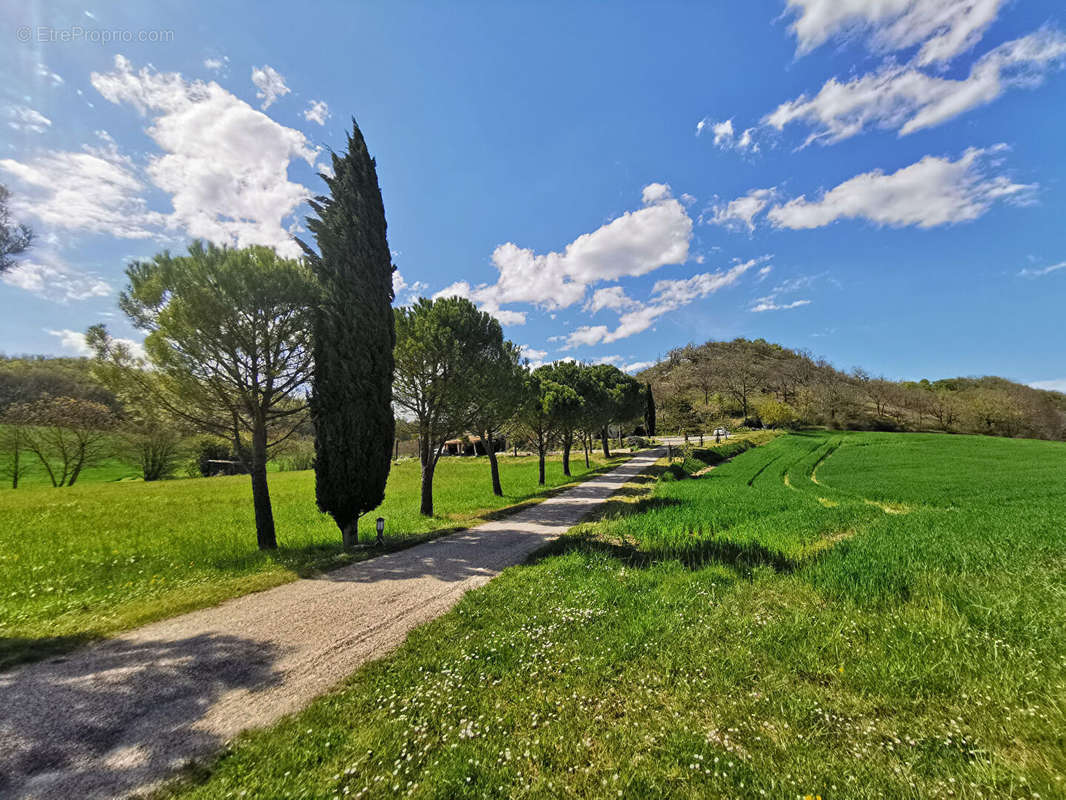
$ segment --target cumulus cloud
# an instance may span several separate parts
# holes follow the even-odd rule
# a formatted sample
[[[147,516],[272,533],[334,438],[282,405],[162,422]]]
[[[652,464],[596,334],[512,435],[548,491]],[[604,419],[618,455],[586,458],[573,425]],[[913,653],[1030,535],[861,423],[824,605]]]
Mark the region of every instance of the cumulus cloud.
[[[55,254],[48,251],[35,252],[35,258],[23,260],[0,277],[7,284],[30,292],[56,302],[64,303],[111,295],[112,287],[97,275],[70,266]]]
[[[619,311],[636,305],[636,301],[628,297],[621,286],[612,286],[596,290],[585,305],[583,310],[593,314],[604,309],[610,309]]]
[[[876,71],[842,83],[834,78],[826,82],[814,97],[803,96],[784,103],[764,118],[763,123],[780,131],[789,124],[803,122],[812,128],[804,146],[814,141],[834,143],[860,133],[872,127],[897,130],[901,136],[943,123],[969,110],[993,102],[1009,88],[1038,86],[1048,71],[1066,60],[1066,35],[1051,29],[1043,29],[1029,35],[1000,45],[977,60],[965,78],[956,80],[928,74],[910,65],[888,64]]]
[[[9,127],[17,131],[23,132],[44,133],[52,124],[51,120],[33,108],[23,105],[13,105],[7,107],[8,123]]]
[[[1033,278],[1042,277],[1052,273],[1066,268],[1066,261],[1041,268],[1024,268],[1018,272],[1019,277]]]
[[[288,179],[288,166],[293,159],[301,159],[313,166],[317,153],[301,132],[282,126],[214,82],[186,81],[179,73],[160,73],[149,67],[135,72],[127,59],[117,55],[113,72],[91,74],[92,84],[106,99],[115,104],[129,104],[153,120],[146,131],[163,153],[150,159],[146,171],[154,185],[170,195],[174,210],[165,218],[168,227],[183,229],[189,235],[241,247],[256,243],[272,246],[285,256],[296,256],[300,252],[291,237],[296,224],[289,218],[310,193],[305,187]]]
[[[63,349],[79,356],[88,356],[92,354],[91,348],[87,345],[84,333],[68,329],[46,329],[47,333],[58,338]],[[142,342],[130,339],[115,337],[113,341],[126,346],[133,357],[139,359],[144,359],[146,355]]]
[[[876,49],[883,51],[895,51],[921,45],[915,60],[921,65],[945,62],[973,47],[997,16],[1004,0],[851,0],[787,0],[787,13],[794,17],[790,30],[796,35],[798,53],[804,54],[833,38],[867,33]]]
[[[484,287],[474,288],[466,281],[458,281],[433,294],[433,299],[456,296],[466,298],[475,303],[481,311],[488,313],[494,317],[503,325],[523,325],[526,321],[526,313],[502,308],[495,296]]]
[[[304,118],[309,121],[314,122],[320,125],[324,125],[327,119],[331,116],[328,105],[325,101],[314,100],[310,102],[309,106],[303,113]]]
[[[1020,201],[1030,196],[1035,186],[1015,183],[1001,175],[990,175],[987,166],[988,156],[1005,148],[1001,145],[991,148],[970,148],[957,160],[930,156],[890,174],[875,170],[851,178],[811,201],[803,196],[775,206],[766,213],[773,226],[794,229],[821,228],[839,219],[865,219],[877,225],[931,227],[973,220],[983,215],[995,201],[1010,198]]]
[[[149,238],[156,227],[164,223],[164,215],[148,211],[141,195],[145,188],[129,158],[120,154],[109,136],[102,134],[103,147],[85,146],[81,152],[46,151],[25,162],[0,158],[0,170],[9,174],[19,181],[24,191],[14,197],[13,206],[19,213],[34,216],[47,227],[104,233],[124,238]]]
[[[256,98],[262,100],[261,109],[266,111],[278,98],[288,94],[291,90],[286,85],[282,76],[272,67],[266,66],[253,68],[250,79],[257,88]]]
[[[702,135],[706,131],[710,131],[713,136],[713,144],[723,150],[730,150],[758,152],[760,147],[753,137],[755,128],[748,128],[742,131],[739,136],[736,135],[731,119],[716,121],[707,116],[697,123],[696,136]]]
[[[536,349],[528,345],[520,345],[520,356],[525,359],[527,359],[531,362],[542,363],[547,356],[547,351]]]
[[[604,343],[610,343],[641,333],[654,325],[658,318],[737,282],[741,276],[754,267],[765,262],[770,257],[761,257],[734,265],[730,270],[697,274],[686,279],[657,281],[653,286],[651,299],[646,305],[639,304],[619,316],[618,324],[613,331],[606,325],[585,325],[578,328],[565,337],[564,350]]]
[[[644,207],[624,214],[592,232],[581,235],[559,252],[539,254],[510,242],[497,246],[491,260],[500,274],[496,283],[472,287],[465,281],[458,282],[439,292],[438,297],[453,294],[467,297],[509,325],[526,321],[524,313],[504,310],[502,306],[514,303],[528,303],[551,310],[570,306],[583,300],[588,286],[625,277],[643,275],[669,264],[680,264],[687,260],[692,232],[692,221],[681,202],[674,198],[667,184],[648,184],[642,192]]]
[[[622,368],[624,372],[631,373],[635,373],[640,372],[652,366],[654,366],[655,362],[649,361],[638,361],[626,365]]]
[[[723,226],[733,228],[746,228],[750,233],[755,229],[754,218],[766,208],[776,195],[776,187],[750,190],[748,194],[723,204],[716,205],[713,209],[713,216],[707,221]]]

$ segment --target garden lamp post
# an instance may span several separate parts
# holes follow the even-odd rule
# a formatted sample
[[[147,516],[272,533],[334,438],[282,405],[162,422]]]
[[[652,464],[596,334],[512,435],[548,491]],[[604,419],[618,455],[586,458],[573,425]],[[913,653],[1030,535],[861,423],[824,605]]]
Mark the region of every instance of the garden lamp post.
[[[379,516],[376,520],[377,542],[379,545],[384,543],[383,537],[383,533],[385,524],[385,519]]]

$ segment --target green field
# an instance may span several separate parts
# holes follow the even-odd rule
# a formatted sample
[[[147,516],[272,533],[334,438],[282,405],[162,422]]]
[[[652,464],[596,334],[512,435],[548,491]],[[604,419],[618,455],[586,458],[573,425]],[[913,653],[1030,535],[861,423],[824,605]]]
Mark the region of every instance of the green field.
[[[272,473],[270,484],[280,547],[275,553],[257,552],[249,477],[239,476],[157,482],[80,482],[70,489],[33,486],[0,492],[0,667],[67,649],[82,641],[294,579],[302,574],[337,566],[368,555],[344,553],[335,523],[315,508],[313,472]],[[402,547],[427,536],[467,526],[504,507],[531,501],[539,494],[536,458],[501,456],[502,499],[492,495],[486,458],[442,459],[435,476],[436,517],[426,519],[418,514],[419,464],[405,460],[392,468],[383,506],[372,514],[386,517],[386,547]],[[548,489],[567,483],[558,459],[548,463]],[[586,475],[582,458],[571,461],[575,481]],[[369,535],[374,522],[368,516],[363,523],[364,533]],[[592,473],[605,467],[603,458],[592,462]]]
[[[181,797],[653,797],[892,798],[1065,797],[1066,789],[1066,444],[959,436],[817,433],[783,436],[695,478],[636,482],[625,490],[634,513],[584,525],[532,564],[512,569],[466,597],[453,612],[414,632],[393,656],[359,670],[343,687],[270,730],[245,735],[214,764],[175,790]],[[686,461],[688,472],[715,459]]]

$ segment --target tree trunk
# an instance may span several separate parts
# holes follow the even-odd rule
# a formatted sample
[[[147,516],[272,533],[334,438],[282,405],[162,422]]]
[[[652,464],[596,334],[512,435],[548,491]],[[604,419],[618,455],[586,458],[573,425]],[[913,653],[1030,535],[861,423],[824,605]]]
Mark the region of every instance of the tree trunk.
[[[538,442],[539,481],[538,482],[541,486],[545,485],[545,467],[546,443],[542,437]]]
[[[251,478],[258,547],[261,550],[272,550],[277,548],[275,527],[267,479],[267,434],[265,420],[257,419],[252,432]]]
[[[12,489],[17,489],[20,475],[20,461],[21,449],[20,445],[21,431],[16,427],[14,431],[12,473]]]
[[[420,513],[425,516],[432,517],[434,512],[432,486],[436,460],[431,450],[431,445],[427,436],[422,436],[420,443],[421,485],[421,492]]]
[[[566,436],[563,443],[563,455],[562,459],[563,473],[566,477],[571,477],[570,462],[570,455],[572,444],[573,434],[571,433]]]
[[[489,460],[493,494],[500,497],[503,497],[502,487],[500,482],[498,462],[497,460],[494,441],[491,431],[486,433],[484,440],[487,445],[487,455]]]
[[[345,549],[350,549],[354,547],[358,544],[358,517],[354,517],[346,526],[342,528],[342,544]]]
[[[582,441],[585,458],[586,470],[590,470],[590,443],[589,445],[590,436],[584,432],[582,434]]]
[[[600,434],[602,449],[604,457],[608,459],[612,457],[609,448],[609,443],[606,426],[600,430]]]

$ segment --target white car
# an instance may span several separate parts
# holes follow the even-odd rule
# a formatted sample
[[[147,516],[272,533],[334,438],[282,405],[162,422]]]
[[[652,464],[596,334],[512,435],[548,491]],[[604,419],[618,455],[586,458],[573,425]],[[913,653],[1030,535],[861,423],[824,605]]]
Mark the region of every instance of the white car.
[[[729,438],[729,433],[727,429],[723,428],[716,428],[711,435],[716,437],[720,436],[725,438]]]

